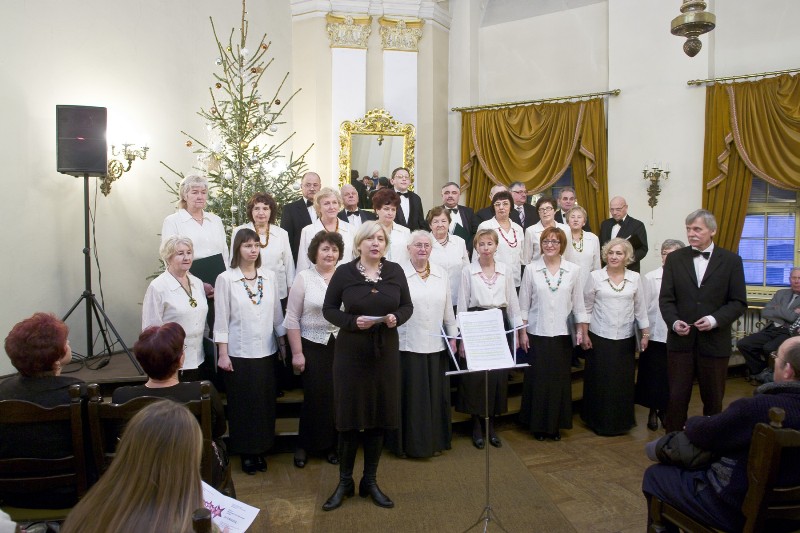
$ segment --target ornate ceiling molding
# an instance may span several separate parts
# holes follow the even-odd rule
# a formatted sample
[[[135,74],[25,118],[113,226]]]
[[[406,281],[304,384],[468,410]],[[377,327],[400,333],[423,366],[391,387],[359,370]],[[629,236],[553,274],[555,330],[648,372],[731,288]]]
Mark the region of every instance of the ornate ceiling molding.
[[[391,17],[380,17],[378,21],[380,26],[380,32],[383,50],[390,50],[418,52],[418,45],[422,35],[422,28],[425,21],[420,19],[402,19]]]
[[[292,16],[295,20],[323,17],[330,13],[361,15],[365,13],[377,18],[382,16],[409,19],[418,18],[440,26],[446,30],[450,28],[451,18],[448,0],[290,0]]]
[[[326,28],[329,38],[331,48],[349,48],[366,49],[369,37],[371,33],[371,25],[372,17],[365,15],[353,15],[349,14],[341,15],[327,14],[326,19],[327,23]]]

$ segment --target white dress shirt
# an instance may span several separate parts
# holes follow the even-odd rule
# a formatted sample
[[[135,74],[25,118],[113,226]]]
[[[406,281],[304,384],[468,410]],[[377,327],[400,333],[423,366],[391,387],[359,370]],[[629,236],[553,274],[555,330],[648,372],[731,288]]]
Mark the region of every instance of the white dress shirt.
[[[601,268],[600,249],[599,238],[594,233],[583,231],[583,248],[580,252],[575,249],[574,245],[579,243],[572,240],[571,230],[567,232],[568,242],[563,258],[581,267],[581,287],[582,289],[585,285],[590,273]]]
[[[626,269],[624,273],[623,283],[615,288],[620,289],[620,293],[613,289],[606,268],[591,272],[583,292],[586,311],[590,316],[589,329],[592,333],[607,339],[616,340],[624,339],[634,336],[634,323],[638,324],[639,329],[649,328],[649,322],[647,314],[646,291],[643,287],[639,273]]]
[[[337,336],[339,328],[328,322],[322,314],[322,306],[328,285],[315,268],[309,268],[298,273],[295,283],[291,289],[287,303],[286,315],[283,326],[288,330],[299,330],[302,338],[321,345],[327,345],[331,334]]]
[[[445,325],[445,330],[449,336],[456,336],[458,332],[452,305],[448,276],[444,269],[435,264],[430,263],[430,275],[426,280],[422,280],[409,260],[401,265],[406,276],[412,301],[414,305],[414,311],[410,319],[398,328],[399,342],[399,350],[421,354],[436,353],[446,349],[445,339],[433,335],[441,335],[441,326]]]
[[[511,228],[507,234],[501,227],[499,223],[494,217],[483,222],[478,226],[478,230],[485,229],[494,229],[498,234],[498,245],[495,256],[496,261],[502,262],[509,266],[511,276],[513,281],[514,287],[518,287],[521,282],[521,267],[523,258],[524,240],[524,233],[523,228],[514,222],[510,220]],[[478,263],[479,255],[476,250],[473,254],[472,263]]]
[[[400,199],[400,208],[402,211],[407,224],[408,223],[410,214],[410,200],[405,196],[399,190],[395,189],[395,191],[398,195]]]
[[[182,369],[196,369],[204,361],[204,353],[202,347],[202,341],[205,328],[208,306],[202,280],[188,273],[192,296],[197,303],[197,307],[191,307],[188,296],[176,278],[166,270],[153,280],[147,288],[142,305],[142,330],[152,326],[160,326],[168,322],[176,322],[182,326],[186,334],[185,343],[185,357]]]
[[[644,275],[644,282],[645,292],[648,304],[648,318],[650,326],[650,341],[666,343],[668,332],[668,328],[661,315],[659,304],[659,299],[660,291],[663,275],[663,267],[660,267]]]
[[[610,237],[611,235],[611,239],[617,238],[617,236],[621,228],[622,223],[624,222],[627,217],[627,215],[624,217],[619,221],[615,221],[615,223],[612,227]]]
[[[542,225],[541,221],[525,229],[524,247],[523,264],[529,264],[541,257],[540,241],[541,235],[546,228]],[[565,224],[555,222],[555,227],[563,230],[568,241],[571,229]]]
[[[450,209],[445,206],[449,213],[450,218],[449,233],[452,234],[455,230],[457,224],[465,227],[462,220],[461,215],[461,210],[459,204],[453,209],[457,209],[455,212],[451,212]]]
[[[410,239],[411,232],[408,228],[397,223],[393,223],[392,231],[389,236],[390,241],[386,255],[386,258],[391,261],[398,263],[402,263],[410,258],[407,247]]]
[[[360,214],[360,209],[359,212],[352,214],[348,214],[346,210],[345,211],[346,216],[348,222],[353,228],[356,232],[362,223],[361,215]]]
[[[440,266],[445,269],[450,281],[451,296],[453,299],[453,305],[458,305],[458,296],[461,279],[461,275],[463,268],[469,264],[469,256],[467,250],[465,241],[457,235],[450,234],[446,243],[443,247],[435,238],[430,257],[431,264],[435,264]]]
[[[216,215],[207,211],[203,211],[203,225],[199,224],[185,209],[180,209],[175,213],[171,214],[164,219],[161,232],[161,242],[174,235],[179,235],[189,237],[193,245],[193,259],[200,259],[212,256],[221,253],[226,267],[230,264],[229,250],[226,238],[226,233],[221,219]]]
[[[522,318],[518,299],[512,277],[508,275],[509,269],[505,263],[495,261],[495,270],[498,278],[491,288],[481,277],[482,270],[479,263],[473,263],[465,267],[462,271],[462,279],[459,291],[458,311],[463,312],[475,307],[490,309],[495,308],[505,308],[509,321],[513,327],[522,326]]]
[[[259,358],[273,355],[278,349],[275,336],[284,336],[286,331],[283,325],[283,315],[275,281],[275,276],[271,271],[261,268],[257,268],[257,276],[263,277],[263,293],[261,301],[256,305],[248,295],[243,284],[244,276],[239,268],[229,269],[218,276],[215,286],[215,310],[214,341],[221,344],[228,343],[228,356],[244,358]],[[250,287],[257,299],[257,283]]]
[[[539,258],[526,267],[519,293],[521,315],[528,320],[527,332],[533,335],[551,337],[570,334],[567,324],[568,316],[573,312],[575,323],[589,323],[589,317],[585,310],[581,278],[581,270],[579,266],[562,259],[559,272],[553,275],[548,271],[543,259]]]
[[[297,264],[297,272],[307,269],[313,265],[309,258],[307,253],[311,242],[316,234],[321,231],[327,231],[322,224],[321,220],[317,219],[310,225],[304,227],[301,232]],[[341,235],[344,243],[344,248],[341,260],[336,264],[338,265],[353,260],[353,247],[356,230],[350,224],[337,218],[338,224],[338,228],[337,232]]]
[[[708,259],[699,254],[693,257],[693,262],[697,279],[698,287],[700,287],[702,283],[703,278],[707,269],[710,259],[710,255]],[[713,254],[714,245],[713,241],[705,250],[701,250],[701,252],[710,252],[708,253]]]
[[[269,241],[266,247],[260,248],[261,266],[275,274],[279,298],[282,299],[288,297],[288,290],[295,278],[295,268],[287,231],[275,224],[269,224]],[[230,256],[234,256],[232,248],[235,237],[239,230],[246,228],[256,231],[252,222],[237,227],[232,231]],[[266,235],[258,234],[262,245],[266,242]]]

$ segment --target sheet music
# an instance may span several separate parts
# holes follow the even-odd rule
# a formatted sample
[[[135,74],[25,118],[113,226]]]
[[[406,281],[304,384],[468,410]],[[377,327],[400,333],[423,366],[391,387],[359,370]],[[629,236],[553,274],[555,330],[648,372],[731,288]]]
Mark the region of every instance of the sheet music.
[[[260,510],[254,507],[237,500],[224,495],[206,483],[202,481],[204,506],[212,512],[212,522],[222,531],[227,527],[230,533],[245,533],[255,519]]]
[[[458,313],[458,319],[465,350],[468,370],[488,370],[514,367],[515,363],[508,346],[501,309],[492,309],[482,311],[464,312]]]

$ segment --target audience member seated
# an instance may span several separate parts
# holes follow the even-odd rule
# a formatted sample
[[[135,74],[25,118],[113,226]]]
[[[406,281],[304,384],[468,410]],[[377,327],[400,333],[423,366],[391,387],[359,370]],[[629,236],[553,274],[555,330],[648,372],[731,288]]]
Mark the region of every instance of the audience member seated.
[[[755,384],[767,382],[770,371],[767,356],[778,348],[784,340],[790,337],[789,327],[800,317],[800,267],[793,267],[790,273],[790,280],[791,288],[778,290],[764,308],[761,313],[761,317],[768,324],[762,330],[747,336],[738,341],[737,348],[745,359],[748,378]]]
[[[739,398],[721,413],[711,416],[696,416],[689,419],[685,427],[685,433],[691,443],[700,448],[714,453],[718,458],[706,469],[692,471],[676,466],[656,463],[645,471],[642,489],[648,501],[655,496],[698,521],[726,531],[741,531],[744,521],[741,509],[748,488],[747,473],[747,461],[753,429],[758,422],[769,423],[768,412],[771,407],[781,407],[787,415],[783,423],[785,428],[800,429],[800,338],[794,337],[784,342],[780,347],[775,358],[775,382],[761,385],[753,398]],[[796,454],[785,454],[782,459],[778,485],[800,484],[800,457]]]
[[[62,321],[49,313],[35,313],[34,315],[16,324],[5,339],[5,350],[13,365],[19,372],[0,383],[0,400],[25,400],[48,408],[70,403],[69,387],[74,384],[82,384],[82,380],[60,375],[63,367],[71,361],[71,350],[68,340],[68,326]],[[0,428],[0,458],[24,457],[50,459],[72,455],[71,429],[67,423],[60,427],[45,423],[33,426]],[[65,508],[74,505],[77,496],[74,491],[50,490],[23,496],[8,494],[0,494],[0,504],[20,507],[41,508]]]
[[[149,396],[166,398],[179,402],[187,402],[201,399],[200,381],[186,382],[179,382],[178,371],[185,359],[184,346],[185,332],[181,326],[173,321],[160,326],[152,326],[143,331],[134,345],[133,350],[137,360],[150,379],[143,385],[118,387],[113,393],[112,402],[121,404],[138,397]],[[228,478],[227,471],[229,467],[226,449],[222,438],[226,431],[226,421],[224,408],[216,390],[212,385],[211,392],[212,436],[214,440],[215,455],[213,463],[213,485],[222,491]]]
[[[145,407],[131,419],[121,438],[116,455],[109,468],[70,513],[61,529],[62,533],[80,532],[85,533],[135,533],[156,531],[171,532],[192,532],[192,512],[204,505],[200,473],[202,449],[202,436],[200,427],[195,418],[187,408],[173,401],[158,401]]]

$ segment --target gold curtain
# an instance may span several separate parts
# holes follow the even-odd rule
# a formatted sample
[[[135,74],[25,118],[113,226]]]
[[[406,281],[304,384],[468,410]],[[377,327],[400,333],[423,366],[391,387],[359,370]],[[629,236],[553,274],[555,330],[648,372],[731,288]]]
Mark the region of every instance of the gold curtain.
[[[704,148],[703,205],[715,215],[719,226],[715,240],[723,248],[737,250],[745,219],[753,175],[781,188],[800,191],[800,77],[787,75],[776,77],[750,82],[710,85],[706,91],[706,127]]]
[[[599,228],[608,207],[605,114],[602,97],[586,101],[542,104],[462,113],[461,186],[468,193],[467,205],[479,210],[489,204],[488,193],[494,184],[507,185],[515,181],[523,182],[530,194],[538,193],[552,186],[572,164],[576,193],[580,204],[588,211],[592,228]]]

